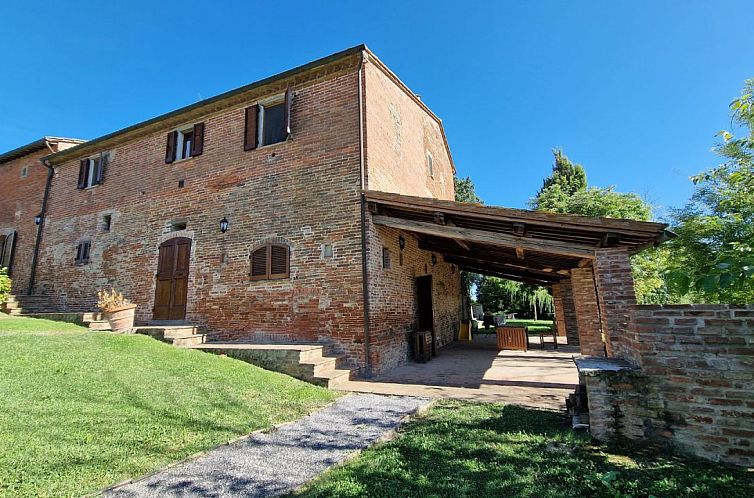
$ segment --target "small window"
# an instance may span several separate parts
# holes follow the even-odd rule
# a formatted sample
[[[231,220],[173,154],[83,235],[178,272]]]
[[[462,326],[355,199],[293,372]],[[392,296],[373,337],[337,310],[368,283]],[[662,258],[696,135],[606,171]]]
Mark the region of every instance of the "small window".
[[[91,241],[85,241],[78,244],[77,246],[75,262],[76,265],[80,265],[87,264],[89,260]]]
[[[102,183],[104,179],[105,171],[107,165],[109,161],[109,153],[100,153],[99,155],[85,159],[80,161],[80,167],[78,179],[78,189],[85,189]]]
[[[427,152],[426,158],[427,164],[428,173],[430,177],[430,178],[434,178],[433,159],[433,158],[430,152]]]
[[[259,139],[261,145],[268,145],[285,141],[287,137],[286,126],[286,104],[283,102],[278,104],[269,106],[260,106],[259,121],[260,136]]]
[[[23,178],[27,178],[28,174],[28,168],[29,167],[25,166],[21,168],[20,177]]]
[[[170,226],[170,230],[174,232],[176,231],[180,231],[188,229],[187,228],[187,222],[183,221],[178,221],[176,222],[172,222]]]
[[[102,221],[102,230],[105,232],[110,232],[111,230],[112,220],[112,216],[110,215],[104,215]]]
[[[383,247],[382,252],[382,263],[383,269],[390,269],[391,267],[391,256],[389,248],[385,247]]]
[[[290,251],[287,246],[279,244],[268,244],[255,250],[250,254],[251,266],[251,271],[250,275],[252,280],[265,280],[284,279],[290,276],[289,268]]]
[[[332,258],[333,256],[333,246],[330,244],[327,244],[323,245],[323,257],[326,258]]]
[[[175,161],[201,155],[203,153],[204,131],[204,122],[173,131],[167,134],[167,141],[165,163],[171,163]]]

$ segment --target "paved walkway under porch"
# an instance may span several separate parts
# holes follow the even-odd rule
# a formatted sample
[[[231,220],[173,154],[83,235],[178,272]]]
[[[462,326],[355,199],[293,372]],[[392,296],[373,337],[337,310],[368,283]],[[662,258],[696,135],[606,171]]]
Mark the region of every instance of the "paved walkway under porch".
[[[578,347],[565,345],[563,338],[556,351],[553,346],[551,337],[545,337],[545,350],[541,349],[538,335],[530,337],[531,344],[529,351],[497,351],[495,336],[482,335],[469,342],[455,342],[439,350],[437,356],[427,363],[411,362],[371,379],[350,381],[340,384],[337,389],[369,393],[461,399],[514,404],[538,408],[561,409],[565,407],[565,400],[578,384],[578,375],[572,357],[579,354]]]

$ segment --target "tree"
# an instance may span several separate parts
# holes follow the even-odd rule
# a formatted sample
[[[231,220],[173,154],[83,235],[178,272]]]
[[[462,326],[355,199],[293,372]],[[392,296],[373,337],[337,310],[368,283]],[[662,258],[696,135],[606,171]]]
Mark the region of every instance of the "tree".
[[[525,284],[501,278],[483,276],[477,288],[477,300],[482,305],[485,312],[492,313],[501,311],[525,313],[532,312],[535,320],[542,314],[551,314],[554,308],[552,296],[546,287]]]
[[[673,229],[678,236],[672,243],[673,253],[669,278],[672,287],[688,299],[703,299],[709,302],[754,302],[754,78],[745,82],[741,95],[730,104],[732,120],[743,129],[744,136],[738,139],[729,131],[723,130],[718,135],[722,139],[713,150],[725,161],[720,165],[691,178],[696,187],[690,201],[686,206],[673,212]]]
[[[455,201],[462,202],[483,204],[482,199],[478,197],[475,191],[475,186],[470,177],[460,178],[454,176],[455,192]]]
[[[542,189],[529,202],[529,206],[533,209],[550,212],[597,217],[602,217],[648,221],[652,216],[652,207],[639,196],[633,193],[616,192],[614,185],[604,188],[587,186],[585,169],[580,165],[575,165],[559,150],[554,150],[555,162],[552,175],[544,180]],[[641,303],[658,303],[667,302],[668,298],[667,286],[664,278],[665,268],[663,264],[667,257],[664,249],[652,249],[631,258],[637,299]]]

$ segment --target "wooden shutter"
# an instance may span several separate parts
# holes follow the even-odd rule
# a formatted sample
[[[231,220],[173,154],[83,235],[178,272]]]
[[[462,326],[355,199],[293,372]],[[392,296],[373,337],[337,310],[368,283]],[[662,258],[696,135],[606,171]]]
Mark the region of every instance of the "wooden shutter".
[[[285,127],[286,139],[291,136],[291,112],[293,93],[289,87],[286,91],[285,96]]]
[[[83,251],[82,258],[85,262],[89,260],[90,251],[90,247],[91,243],[89,242],[84,242],[83,245]]]
[[[289,274],[288,270],[289,252],[287,247],[279,245],[273,245],[269,248],[271,249],[269,278],[287,278]]]
[[[254,105],[245,109],[244,150],[246,151],[256,149],[258,145],[258,125],[259,105]]]
[[[78,189],[82,189],[86,188],[87,184],[88,175],[89,167],[89,159],[84,159],[80,161],[80,167],[78,181]]]
[[[94,161],[94,165],[95,169],[94,171],[92,185],[97,185],[101,184],[104,178],[104,170],[107,162],[108,156],[107,154],[101,153],[98,160]]]
[[[203,153],[204,131],[204,123],[202,122],[194,125],[193,130],[193,139],[191,145],[191,156],[198,156]]]
[[[176,157],[178,132],[177,131],[173,131],[167,134],[167,141],[165,161],[166,164],[169,164],[175,161]]]
[[[267,279],[267,245],[254,251],[251,256],[251,276],[252,280]]]
[[[2,244],[2,254],[0,254],[0,266],[5,267],[10,271],[12,267],[13,258],[15,241],[15,231],[6,234],[4,244]]]

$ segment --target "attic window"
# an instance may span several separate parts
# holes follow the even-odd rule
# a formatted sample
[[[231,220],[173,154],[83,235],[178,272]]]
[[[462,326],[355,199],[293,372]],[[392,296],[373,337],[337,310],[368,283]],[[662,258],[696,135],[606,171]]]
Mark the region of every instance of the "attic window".
[[[20,177],[22,178],[26,178],[28,175],[28,168],[29,167],[25,166],[21,168]]]
[[[203,154],[204,130],[204,122],[178,129],[168,133],[166,151],[165,162],[169,164],[178,161]]]
[[[385,247],[383,247],[382,252],[382,265],[383,269],[390,269],[391,267],[391,256],[389,248]]]

